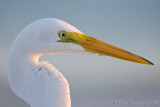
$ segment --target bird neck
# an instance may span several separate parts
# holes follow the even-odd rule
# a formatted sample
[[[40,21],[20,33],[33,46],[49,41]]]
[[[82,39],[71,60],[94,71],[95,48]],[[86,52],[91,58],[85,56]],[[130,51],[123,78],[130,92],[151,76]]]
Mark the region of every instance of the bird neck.
[[[28,51],[29,49],[24,50],[22,46],[21,47],[17,46],[13,46],[9,55],[8,64],[8,68],[9,82],[12,89],[17,95],[25,101],[32,107],[71,107],[70,94],[69,85],[67,81],[63,75],[58,71],[54,71],[54,69],[55,68],[50,68],[52,70],[52,75],[49,75],[47,70],[45,69],[44,69],[41,71],[39,71],[39,62],[38,64],[39,57],[43,54],[33,54]]]
[[[8,61],[9,71],[12,71],[8,73],[23,72],[28,71],[30,68],[30,70],[36,67],[38,63],[39,57],[43,54],[32,54],[32,53],[28,51],[23,49],[24,48],[20,48],[18,45],[18,48],[14,47],[12,47],[11,52],[10,50]]]

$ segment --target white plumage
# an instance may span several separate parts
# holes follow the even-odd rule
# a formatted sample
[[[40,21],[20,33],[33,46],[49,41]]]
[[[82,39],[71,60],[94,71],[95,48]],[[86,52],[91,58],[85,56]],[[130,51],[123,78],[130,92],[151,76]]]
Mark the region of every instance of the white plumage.
[[[52,65],[46,62],[38,62],[40,56],[44,54],[50,54],[75,53],[80,53],[80,54],[88,52],[96,53],[100,55],[106,55],[130,61],[146,64],[152,65],[154,64],[141,57],[137,55],[122,49],[101,41],[91,37],[84,34],[73,26],[61,20],[53,18],[47,18],[45,19],[41,19],[32,23],[22,30],[17,37],[12,46],[9,54],[8,63],[8,75],[10,85],[13,91],[21,98],[25,101],[32,107],[71,107],[71,103],[69,85],[67,81],[63,75]]]
[[[57,35],[57,34],[59,30],[63,30],[82,33],[74,27],[67,23],[58,19],[51,18],[47,18],[45,19],[41,19],[32,23],[25,28],[25,29],[20,32],[13,44],[9,55],[8,64],[8,68],[9,82],[12,89],[17,95],[28,103],[32,107],[69,107],[71,106],[70,95],[69,85],[67,81],[63,75],[52,65],[46,62],[38,62],[39,57],[44,54],[48,54],[69,53],[78,53],[84,50],[83,48],[77,45],[67,43],[61,43],[55,42],[60,39]]]

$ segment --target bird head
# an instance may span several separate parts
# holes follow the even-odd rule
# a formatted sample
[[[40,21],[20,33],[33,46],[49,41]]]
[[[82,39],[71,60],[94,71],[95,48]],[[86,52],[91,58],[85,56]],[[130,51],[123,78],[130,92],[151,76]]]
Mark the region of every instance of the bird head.
[[[31,29],[29,30],[24,31],[31,34],[29,35],[33,35],[32,37],[28,37],[25,39],[30,39],[30,43],[34,51],[43,54],[72,53],[92,53],[102,55],[109,56],[125,60],[135,62],[144,64],[153,65],[151,62],[138,55],[135,54],[120,48],[104,42],[87,35],[83,33],[73,26],[68,23],[58,19],[52,18],[48,18],[44,19],[41,19],[32,23],[27,29]]]

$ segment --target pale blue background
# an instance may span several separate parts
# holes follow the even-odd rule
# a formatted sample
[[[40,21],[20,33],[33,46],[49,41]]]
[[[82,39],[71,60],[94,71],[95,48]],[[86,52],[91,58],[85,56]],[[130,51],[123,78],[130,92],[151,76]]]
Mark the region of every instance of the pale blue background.
[[[104,56],[99,58],[98,55],[66,55],[44,56],[40,59],[47,60],[62,72],[70,83],[72,102],[72,107],[111,107],[124,106],[125,101],[143,102],[142,107],[160,107],[160,47],[160,0],[78,0],[80,1],[72,0],[4,0],[0,0],[0,72],[0,107],[30,107],[26,103],[19,98],[10,90],[7,78],[7,68],[6,66],[9,50],[16,36],[25,26],[34,21],[41,18],[54,17],[64,20],[76,27],[86,34],[120,47],[140,55],[151,61],[156,65],[150,66],[124,61]],[[146,101],[157,101],[158,103],[151,105],[147,105]],[[114,101],[121,101],[122,105],[116,105]],[[132,107],[138,107],[135,103]]]

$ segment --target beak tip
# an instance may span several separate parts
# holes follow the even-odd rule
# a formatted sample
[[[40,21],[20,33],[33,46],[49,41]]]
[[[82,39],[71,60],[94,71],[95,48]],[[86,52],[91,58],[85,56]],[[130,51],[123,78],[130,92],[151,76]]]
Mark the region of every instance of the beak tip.
[[[155,65],[153,63],[142,57],[141,58],[147,62],[148,62],[149,65]]]

